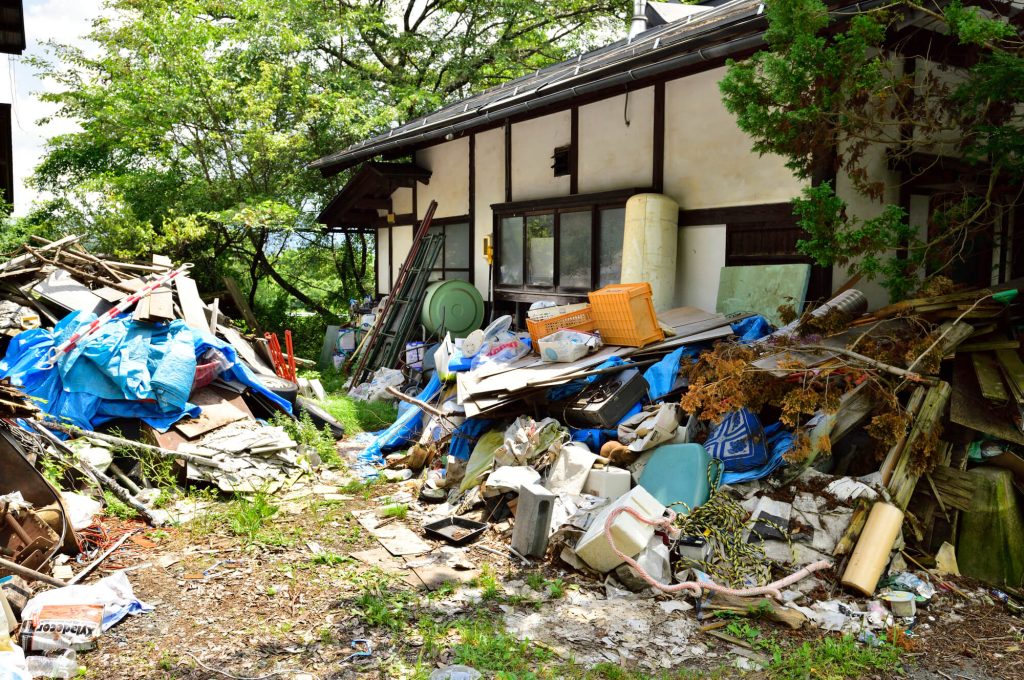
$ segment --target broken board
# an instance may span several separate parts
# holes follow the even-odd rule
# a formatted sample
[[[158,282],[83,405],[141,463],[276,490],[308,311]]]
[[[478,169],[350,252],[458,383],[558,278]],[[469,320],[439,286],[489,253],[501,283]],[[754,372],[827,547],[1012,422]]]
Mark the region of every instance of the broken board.
[[[198,417],[181,420],[174,424],[174,429],[189,439],[193,439],[201,435],[233,422],[254,417],[240,395],[228,393],[213,387],[208,387],[197,392],[190,398],[191,402],[201,408],[201,412]]]
[[[98,315],[113,307],[110,303],[78,281],[68,272],[62,269],[56,269],[46,279],[36,284],[31,290],[34,294],[71,312],[78,311],[93,313]]]
[[[201,299],[195,281],[187,276],[183,275],[175,278],[175,285],[179,304],[181,308],[185,322],[189,327],[206,331],[209,327],[204,304]]]

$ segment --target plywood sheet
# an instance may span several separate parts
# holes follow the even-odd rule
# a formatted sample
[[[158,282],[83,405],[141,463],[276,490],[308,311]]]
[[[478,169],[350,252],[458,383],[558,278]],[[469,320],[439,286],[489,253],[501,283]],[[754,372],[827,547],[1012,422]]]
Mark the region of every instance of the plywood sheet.
[[[217,388],[207,387],[194,394],[190,401],[201,408],[201,414],[196,418],[192,418],[178,421],[173,428],[188,438],[193,439],[227,424],[245,419],[251,419],[252,415],[241,396],[222,391]]]
[[[69,272],[58,268],[32,288],[33,293],[69,311],[82,311],[100,314],[109,309],[112,305],[73,277]]]
[[[805,301],[810,278],[811,266],[806,264],[785,264],[781,265],[759,265],[735,267],[725,267],[721,269],[716,311],[727,314],[738,312],[754,312],[764,316],[775,325],[783,325],[777,308],[782,305],[792,305],[799,313]]]
[[[255,372],[262,375],[275,376],[276,374],[257,354],[251,344],[242,337],[240,333],[232,328],[220,325],[217,330],[236,351],[241,359]]]

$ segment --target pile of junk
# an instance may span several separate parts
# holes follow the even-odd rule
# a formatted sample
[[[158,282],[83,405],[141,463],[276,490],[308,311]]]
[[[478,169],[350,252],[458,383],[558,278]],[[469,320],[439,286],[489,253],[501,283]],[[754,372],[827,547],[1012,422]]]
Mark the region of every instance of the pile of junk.
[[[226,493],[273,492],[297,482],[320,464],[315,452],[293,440],[288,425],[304,410],[329,419],[315,403],[320,384],[299,379],[288,333],[283,353],[275,335],[248,338],[220,310],[220,298],[202,300],[187,264],[176,266],[167,258],[154,255],[152,263],[124,262],[91,254],[75,235],[52,241],[37,238],[0,263],[0,606],[0,669],[28,669],[25,674],[1,677],[36,677],[72,666],[74,650],[89,649],[101,633],[126,615],[148,609],[135,598],[124,572],[85,585],[81,581],[116,549],[146,525],[99,518],[105,504],[120,503],[152,526],[187,520],[196,507],[163,496],[168,485],[208,487]],[[7,639],[20,623],[20,646]],[[244,298],[230,303],[249,317]]]
[[[519,331],[511,315],[457,333],[441,328],[440,341],[426,346],[416,367],[400,355],[413,315],[428,315],[414,281],[422,266],[422,244],[397,279],[395,303],[384,302],[349,361],[355,369],[350,393],[357,398],[398,400],[400,417],[386,431],[360,435],[349,464],[361,477],[406,480],[425,534],[441,543],[467,545],[494,538],[513,565],[539,560],[592,575],[617,592],[712,594],[719,607],[748,612],[754,597],[777,620],[795,628],[806,624],[868,636],[895,625],[912,629],[916,610],[940,591],[961,593],[949,577],[975,579],[984,596],[1019,614],[1024,578],[1024,457],[1024,363],[1020,356],[1021,309],[1015,284],[971,290],[945,282],[910,299],[869,312],[866,295],[852,287],[798,314],[787,299],[761,301],[758,313],[678,307],[656,312],[657,287],[645,282],[608,285],[575,305],[532,304]]]

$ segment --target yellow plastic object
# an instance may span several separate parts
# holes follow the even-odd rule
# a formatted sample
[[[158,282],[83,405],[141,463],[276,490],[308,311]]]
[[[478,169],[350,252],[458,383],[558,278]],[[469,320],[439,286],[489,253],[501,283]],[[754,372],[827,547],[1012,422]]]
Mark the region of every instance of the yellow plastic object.
[[[866,523],[842,578],[842,585],[853,588],[868,596],[873,595],[879,579],[889,561],[890,553],[900,532],[905,513],[895,506],[879,501],[872,507]]]
[[[530,334],[534,351],[538,351],[538,341],[542,338],[564,329],[588,332],[595,330],[595,324],[592,312],[592,308],[588,307],[567,313],[539,320],[527,319],[527,327]]]
[[[589,294],[594,321],[605,344],[640,347],[663,340],[665,335],[658,323],[652,301],[652,290],[649,283],[624,283],[610,285]]]

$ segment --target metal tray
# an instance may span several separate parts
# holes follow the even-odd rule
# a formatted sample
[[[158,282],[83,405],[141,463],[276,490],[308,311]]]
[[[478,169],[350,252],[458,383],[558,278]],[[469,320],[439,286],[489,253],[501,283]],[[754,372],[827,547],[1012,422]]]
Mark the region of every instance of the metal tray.
[[[477,522],[459,517],[450,517],[424,526],[425,533],[431,537],[444,540],[454,545],[463,545],[479,538],[488,526],[486,523]]]

